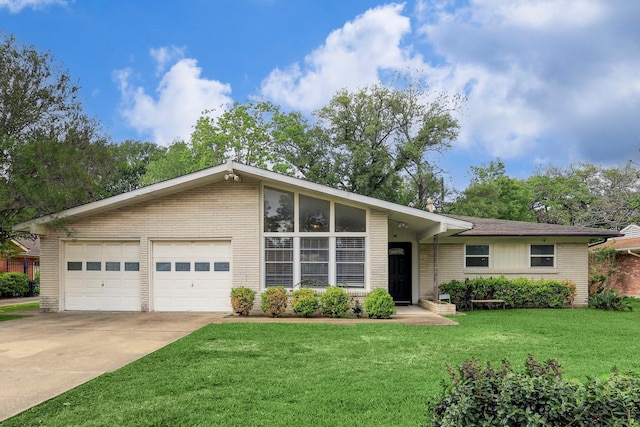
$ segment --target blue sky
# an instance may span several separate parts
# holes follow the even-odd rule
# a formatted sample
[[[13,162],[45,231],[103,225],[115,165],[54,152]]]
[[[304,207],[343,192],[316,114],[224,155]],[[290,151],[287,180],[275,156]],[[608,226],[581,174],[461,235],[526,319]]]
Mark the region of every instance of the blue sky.
[[[640,160],[640,0],[411,0],[401,3],[367,0],[292,0],[142,1],[0,0],[0,30],[16,36],[19,41],[52,53],[80,83],[86,111],[97,118],[114,141],[129,139],[149,140],[165,146],[177,138],[188,139],[194,124],[205,108],[220,112],[228,103],[261,97],[287,108],[308,113],[326,104],[333,93],[342,88],[354,89],[377,82],[396,71],[419,70],[435,91],[466,94],[468,98],[461,121],[461,135],[449,152],[432,160],[446,170],[458,190],[466,185],[469,168],[501,157],[511,176],[527,178],[539,167],[584,161],[604,166],[622,166],[629,160]]]

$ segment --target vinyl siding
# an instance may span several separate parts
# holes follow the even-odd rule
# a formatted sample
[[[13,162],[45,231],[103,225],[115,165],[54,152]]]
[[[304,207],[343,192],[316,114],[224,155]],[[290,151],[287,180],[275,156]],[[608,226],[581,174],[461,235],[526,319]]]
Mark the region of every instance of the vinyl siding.
[[[572,280],[576,285],[578,291],[573,305],[580,306],[588,305],[588,251],[586,243],[556,243],[556,268],[529,268],[529,245],[536,242],[510,242],[500,243],[492,242],[491,246],[490,259],[490,268],[464,268],[464,244],[440,244],[438,250],[438,283],[440,284],[455,280],[463,281],[467,278],[486,277],[502,275],[508,278],[528,277],[537,280],[543,279]],[[434,291],[433,244],[421,244],[420,249],[420,298],[432,298]]]

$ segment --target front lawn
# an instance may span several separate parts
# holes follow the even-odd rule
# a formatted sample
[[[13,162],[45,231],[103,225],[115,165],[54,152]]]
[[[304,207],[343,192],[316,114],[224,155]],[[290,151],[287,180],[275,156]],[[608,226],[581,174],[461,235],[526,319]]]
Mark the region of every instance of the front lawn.
[[[119,370],[105,375],[4,422],[3,426],[43,425],[50,426],[100,426],[111,425],[164,426],[424,426],[427,418],[427,400],[439,395],[442,381],[448,379],[444,368],[448,364],[456,366],[472,358],[496,363],[505,358],[520,368],[529,354],[541,361],[552,358],[559,360],[566,377],[584,381],[586,377],[607,374],[614,365],[621,371],[640,373],[640,301],[634,301],[634,312],[608,312],[585,309],[506,310],[476,311],[455,318],[461,325],[431,327],[373,323],[349,325],[303,324],[230,323],[206,326],[181,340]]]
[[[5,314],[7,313],[27,311],[30,311],[39,309],[39,302],[33,302],[29,303],[15,304],[12,305],[0,306],[0,322],[20,318],[24,317],[28,317],[31,315],[19,314]]]

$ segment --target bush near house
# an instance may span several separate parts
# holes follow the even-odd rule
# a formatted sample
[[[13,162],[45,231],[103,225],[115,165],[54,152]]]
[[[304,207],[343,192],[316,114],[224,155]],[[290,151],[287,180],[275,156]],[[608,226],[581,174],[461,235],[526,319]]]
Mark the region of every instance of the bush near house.
[[[331,286],[322,294],[321,298],[323,315],[324,314],[334,318],[339,318],[344,317],[347,312],[351,307],[349,295],[343,288]]]
[[[274,317],[278,317],[286,310],[288,296],[285,288],[281,286],[269,287],[261,294],[261,307],[263,312]]]
[[[508,307],[513,308],[535,307],[540,308],[559,308],[571,304],[576,294],[576,284],[569,280],[560,281],[550,280],[542,280],[538,281],[526,278],[510,279],[501,276],[497,277],[468,279],[463,282],[455,280],[439,286],[440,292],[450,294],[452,303],[456,304],[457,308],[462,310],[471,308],[471,300],[478,299],[503,299]]]
[[[308,317],[314,314],[318,311],[319,305],[316,292],[312,289],[308,288],[301,288],[294,291],[292,295],[292,302],[291,302],[294,313],[301,315],[304,317]]]
[[[619,374],[615,371],[605,379],[592,379],[585,385],[563,379],[558,362],[550,358],[543,366],[529,355],[524,373],[514,372],[508,362],[503,362],[501,368],[495,369],[488,364],[483,370],[476,361],[465,362],[458,371],[448,368],[453,384],[445,386],[444,395],[440,401],[431,405],[431,418],[434,426],[438,427],[482,425],[544,425],[609,426],[636,425],[640,419],[640,377]]]
[[[598,309],[616,311],[631,311],[632,307],[630,303],[630,299],[622,295],[614,289],[605,289],[589,297],[589,306]]]
[[[238,314],[242,316],[248,316],[250,312],[253,308],[255,299],[255,291],[249,288],[245,287],[239,287],[237,288],[233,288],[231,292],[231,303],[233,312]]]
[[[365,299],[365,310],[369,318],[387,319],[392,317],[390,316],[397,313],[393,299],[386,289],[378,288],[372,291]]]
[[[29,282],[26,274],[22,273],[9,272],[9,273],[0,273],[0,297],[19,297],[27,295],[29,292]]]

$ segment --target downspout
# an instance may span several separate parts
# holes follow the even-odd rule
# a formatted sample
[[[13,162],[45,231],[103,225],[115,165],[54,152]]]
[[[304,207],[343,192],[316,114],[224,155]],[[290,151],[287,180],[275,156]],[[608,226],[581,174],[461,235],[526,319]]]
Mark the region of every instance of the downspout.
[[[434,302],[439,304],[439,296],[438,273],[438,255],[439,237],[437,233],[433,238],[434,252],[433,264],[434,264],[433,280],[434,282]]]
[[[640,254],[635,253],[630,250],[627,250],[627,254],[640,258]]]

